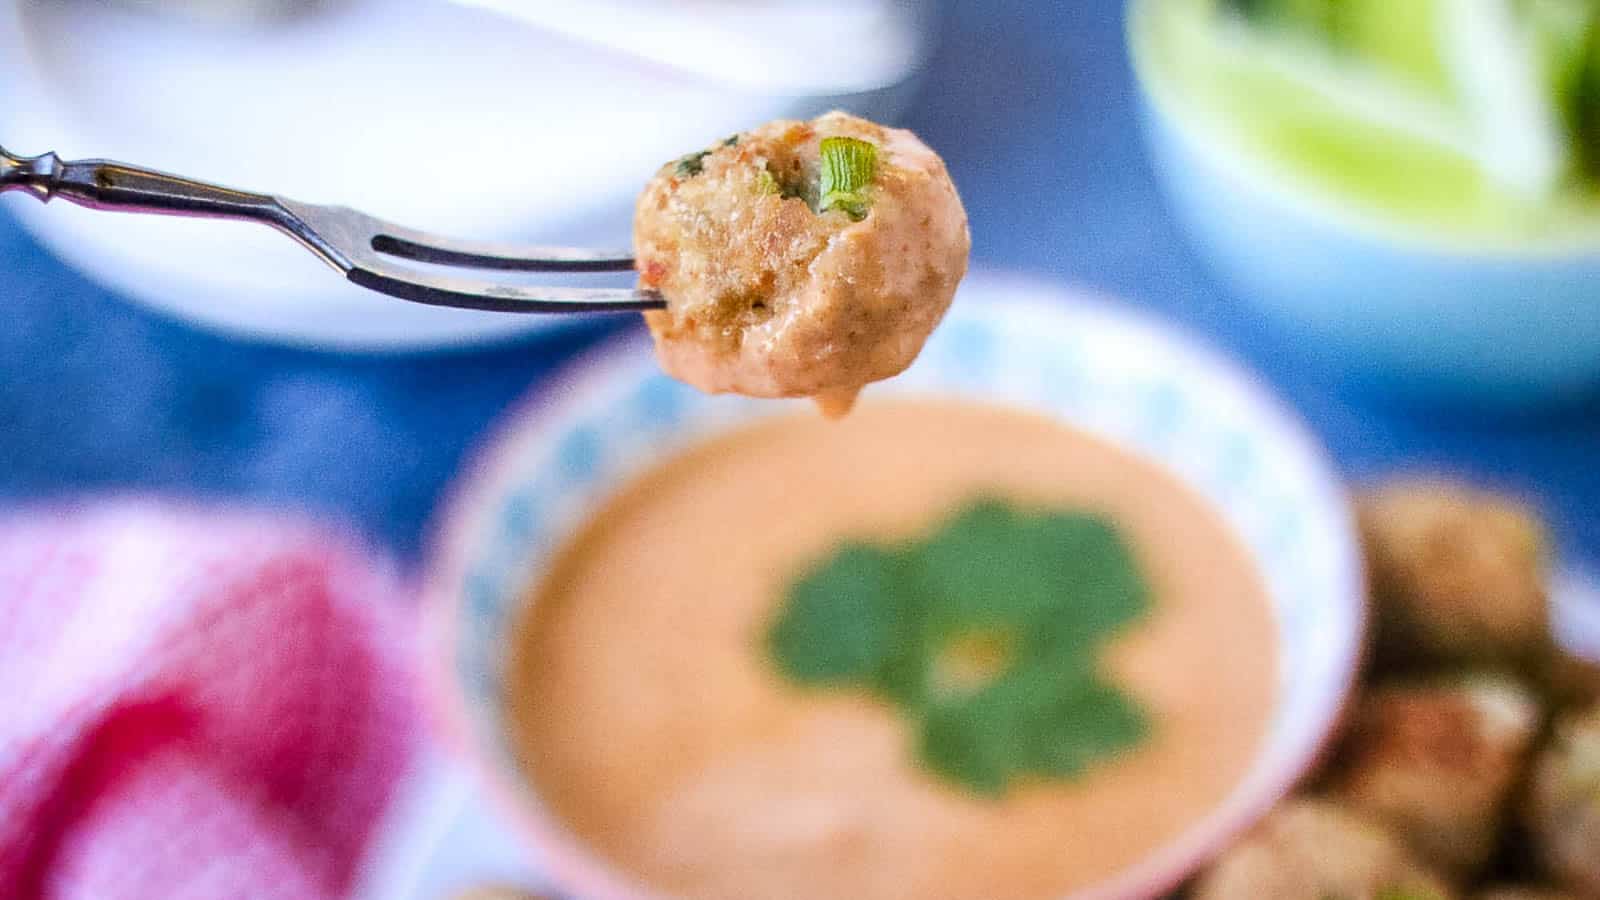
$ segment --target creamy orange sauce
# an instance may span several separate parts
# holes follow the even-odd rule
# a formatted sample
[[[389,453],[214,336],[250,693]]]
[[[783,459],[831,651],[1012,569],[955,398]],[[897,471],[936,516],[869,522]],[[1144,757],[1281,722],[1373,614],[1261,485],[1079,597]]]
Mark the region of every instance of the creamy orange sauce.
[[[1197,496],[1141,460],[1043,418],[973,404],[868,403],[840,423],[800,416],[759,424],[702,446],[658,468],[617,496],[567,548],[540,588],[515,640],[511,681],[514,735],[524,767],[555,813],[602,858],[660,892],[696,900],[953,900],[1055,898],[1126,868],[1215,808],[1243,777],[1266,732],[1277,681],[1276,627],[1265,591],[1244,550]],[[1154,733],[1139,749],[1093,768],[1081,781],[1030,784],[997,801],[974,796],[919,769],[909,728],[892,706],[861,695],[801,690],[784,681],[767,658],[763,638],[795,573],[847,537],[889,540],[918,536],[973,496],[997,494],[1021,503],[1093,509],[1112,515],[1135,550],[1154,591],[1154,612],[1110,646],[1106,669],[1151,712]]]

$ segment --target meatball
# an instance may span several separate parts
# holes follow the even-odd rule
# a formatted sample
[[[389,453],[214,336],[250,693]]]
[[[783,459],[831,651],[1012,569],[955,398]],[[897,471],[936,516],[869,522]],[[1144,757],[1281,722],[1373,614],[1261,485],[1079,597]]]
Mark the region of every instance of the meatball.
[[[1533,769],[1528,794],[1527,824],[1541,863],[1553,879],[1575,893],[1587,897],[1600,896],[1600,706],[1559,719],[1550,744],[1539,754]]]
[[[1440,482],[1419,481],[1392,485],[1363,497],[1358,508],[1377,605],[1377,655],[1381,663],[1403,666],[1449,662],[1511,662],[1527,672],[1526,664],[1551,651],[1545,584],[1543,527],[1537,517],[1523,505],[1488,494]]]
[[[970,240],[965,211],[941,159],[908,131],[883,127],[838,111],[808,122],[775,121],[664,166],[638,198],[633,240],[641,285],[661,291],[668,308],[646,313],[661,364],[669,374],[710,393],[732,392],[757,397],[816,397],[826,412],[843,413],[864,384],[896,375],[908,367],[946,311],[967,268]]]
[[[1495,850],[1512,793],[1541,725],[1542,713],[1533,692],[1510,678],[1477,676],[1457,684],[1380,687],[1359,701],[1337,753],[1328,784],[1329,797],[1388,825],[1436,870],[1455,876],[1467,876],[1482,869]]]
[[[1329,896],[1348,900],[1450,900],[1454,895],[1444,882],[1421,865],[1400,840],[1382,826],[1325,801],[1298,798],[1284,803],[1195,882],[1191,900],[1320,900]]]
[[[1600,702],[1600,663],[1577,656],[1553,644],[1550,653],[1538,663],[1535,673],[1548,705],[1557,710],[1583,708]]]

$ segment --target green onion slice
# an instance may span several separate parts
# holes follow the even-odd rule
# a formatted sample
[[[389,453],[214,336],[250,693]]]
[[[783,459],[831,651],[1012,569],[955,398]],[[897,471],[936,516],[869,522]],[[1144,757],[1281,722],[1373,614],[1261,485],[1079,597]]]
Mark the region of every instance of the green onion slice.
[[[865,189],[873,180],[876,168],[877,148],[869,142],[851,137],[829,137],[821,141],[820,201],[818,213],[838,208],[848,214],[852,220],[859,221],[866,217],[869,204]]]

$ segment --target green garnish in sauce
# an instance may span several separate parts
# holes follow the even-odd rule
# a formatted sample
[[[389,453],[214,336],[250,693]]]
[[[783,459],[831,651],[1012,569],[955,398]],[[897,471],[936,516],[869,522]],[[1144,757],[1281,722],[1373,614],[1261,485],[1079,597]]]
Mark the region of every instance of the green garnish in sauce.
[[[865,218],[869,204],[865,189],[873,180],[876,168],[877,148],[869,142],[851,137],[828,137],[821,141],[820,181],[819,188],[820,199],[817,211],[821,213],[833,209],[840,209],[857,222]]]
[[[1097,658],[1103,646],[1148,611],[1150,591],[1117,529],[1100,516],[1071,511],[1026,512],[998,500],[979,500],[963,508],[924,539],[895,547],[849,542],[795,580],[767,637],[767,646],[782,675],[802,686],[867,691],[895,705],[917,732],[921,762],[934,772],[983,795],[1002,796],[1019,778],[1068,779],[1143,742],[1150,724],[1142,707],[1101,671]]]

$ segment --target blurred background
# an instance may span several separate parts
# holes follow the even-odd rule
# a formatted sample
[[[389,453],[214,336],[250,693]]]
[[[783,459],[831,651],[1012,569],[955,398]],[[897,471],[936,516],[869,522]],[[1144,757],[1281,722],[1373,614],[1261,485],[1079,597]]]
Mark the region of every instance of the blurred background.
[[[1522,379],[1504,363],[1487,377],[1455,362],[1482,334],[1430,351],[1445,364],[1408,368],[1404,348],[1456,339],[1397,314],[1371,330],[1345,316],[1284,316],[1285,275],[1241,272],[1236,258],[1305,252],[1207,223],[1266,214],[1219,175],[1180,173],[1195,163],[1161,104],[1143,101],[1128,48],[1123,0],[939,2],[853,0],[789,3],[272,0],[12,0],[0,3],[0,141],[12,153],[112,158],[316,202],[343,203],[438,233],[608,246],[627,240],[633,194],[662,161],[750,123],[841,108],[912,129],[946,159],[971,217],[973,265],[1086,288],[1200,334],[1255,369],[1309,421],[1342,472],[1359,483],[1406,470],[1450,473],[1530,498],[1550,517],[1564,561],[1582,570],[1600,555],[1600,379],[1568,362]],[[425,547],[427,521],[468,451],[502,412],[603,336],[640,325],[632,316],[554,321],[428,309],[358,292],[280,236],[248,227],[105,215],[13,194],[0,206],[0,493],[9,514],[114,494],[290,512],[338,525],[410,578]],[[360,877],[374,896],[432,896],[469,878],[522,871],[460,777],[430,751],[378,838],[380,863]],[[1599,242],[1530,255],[1587,282],[1554,311],[1518,298],[1474,301],[1471,284],[1539,284],[1525,253],[1487,249],[1494,275],[1382,267],[1357,254],[1318,265],[1370,273],[1319,309],[1388,308],[1410,281],[1455,285],[1451,321],[1544,318],[1573,345],[1530,344],[1599,364]],[[1363,241],[1405,248],[1407,236]]]

